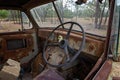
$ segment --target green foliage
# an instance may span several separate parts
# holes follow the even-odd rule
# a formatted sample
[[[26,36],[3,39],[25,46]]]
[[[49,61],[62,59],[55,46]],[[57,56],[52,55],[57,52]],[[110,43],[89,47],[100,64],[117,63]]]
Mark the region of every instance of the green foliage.
[[[56,13],[54,9],[53,8],[52,4],[50,4],[46,6],[46,13],[47,13],[46,17],[55,17],[56,15]]]
[[[95,12],[91,9],[85,8],[85,9],[81,11],[79,10],[78,18],[79,17],[92,17],[94,13]],[[80,12],[81,12],[81,13],[80,14]]]
[[[9,13],[7,10],[0,10],[0,18],[2,18],[3,19],[8,17]]]
[[[73,18],[74,17],[74,13],[70,10],[66,8],[65,10],[64,8],[64,18]]]
[[[59,0],[55,2],[58,12],[62,20],[65,18],[70,18],[77,17],[75,18],[79,17],[86,18],[86,17],[89,18],[93,18],[95,17],[95,13],[96,5],[95,7],[96,1],[94,0],[88,1],[86,4],[82,5],[76,5],[74,0],[66,0],[66,2],[63,0]],[[49,4],[46,4],[36,8],[34,9],[36,10],[35,13],[37,20],[40,16],[41,21],[44,21],[48,18],[53,18],[57,17],[56,11],[55,11],[53,6],[50,2]],[[107,12],[108,4],[106,4],[106,7],[104,12],[102,16],[104,17],[108,16]],[[100,15],[103,8],[104,8],[104,4],[101,4],[100,7],[99,13]]]

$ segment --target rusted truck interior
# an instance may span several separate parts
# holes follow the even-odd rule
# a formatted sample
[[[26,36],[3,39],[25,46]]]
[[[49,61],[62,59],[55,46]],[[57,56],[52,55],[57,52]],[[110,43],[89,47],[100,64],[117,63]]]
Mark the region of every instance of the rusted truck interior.
[[[108,51],[110,39],[113,16],[114,10],[115,0],[108,0],[109,8],[109,14],[108,19],[107,28],[105,36],[97,35],[96,30],[96,32],[92,31],[92,33],[86,32],[80,22],[71,21],[63,22],[60,15],[58,10],[57,9],[56,1],[52,0],[0,0],[0,9],[3,10],[19,10],[20,14],[23,18],[20,18],[21,27],[12,30],[13,22],[16,26],[19,22],[18,23],[13,20],[10,21],[6,19],[0,22],[2,24],[0,27],[5,27],[3,26],[9,25],[9,30],[11,27],[11,30],[4,31],[1,30],[5,28],[0,28],[0,69],[2,70],[3,67],[8,59],[11,59],[16,61],[20,63],[20,67],[19,76],[17,76],[17,80],[85,80],[92,80],[93,78],[96,80],[107,80],[107,75],[101,76],[99,75],[104,74],[98,69],[102,70],[101,67],[108,58]],[[45,25],[39,26],[35,18],[36,16],[37,15],[35,11],[36,7],[51,3],[56,13],[57,18],[56,21],[58,20],[60,24],[53,25],[51,25],[55,27],[48,27],[49,24],[45,23]],[[88,0],[79,0],[72,3],[76,3],[77,5],[86,4]],[[105,74],[109,74],[110,69],[108,68],[112,65],[109,65],[111,64],[106,62],[107,67],[103,70],[107,70],[109,71]],[[9,80],[7,75],[3,75],[7,77],[5,78],[7,79],[1,79],[0,77],[0,80]],[[28,20],[24,22],[23,20],[25,16],[29,19]],[[102,0],[98,0],[99,4],[102,4]],[[34,12],[35,15],[31,14]],[[16,17],[20,17],[18,16],[13,16]],[[25,27],[28,26],[30,27]]]

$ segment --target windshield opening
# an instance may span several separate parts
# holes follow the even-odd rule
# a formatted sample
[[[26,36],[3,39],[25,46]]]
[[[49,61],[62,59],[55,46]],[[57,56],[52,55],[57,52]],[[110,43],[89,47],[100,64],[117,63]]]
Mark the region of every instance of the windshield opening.
[[[78,5],[74,2],[76,2],[76,0],[59,0],[55,1],[55,3],[56,6],[62,21],[62,22],[66,22],[71,21],[79,23],[83,28],[84,28],[85,32],[101,36],[106,36],[107,31],[107,27],[109,14],[109,7],[108,0],[103,0],[103,1],[102,5],[98,0],[88,0],[86,4]],[[52,3],[50,3],[36,7],[32,9],[31,8],[31,12],[33,16],[41,28],[50,27],[55,27],[60,24],[60,22],[57,15]],[[73,29],[79,31],[75,26]],[[67,28],[66,26],[65,28]]]

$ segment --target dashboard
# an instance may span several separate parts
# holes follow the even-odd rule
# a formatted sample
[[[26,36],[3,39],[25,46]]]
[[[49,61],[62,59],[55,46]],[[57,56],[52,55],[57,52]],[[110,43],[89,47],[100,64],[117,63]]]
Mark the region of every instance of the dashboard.
[[[86,34],[85,40],[86,38],[85,45],[83,51],[84,52],[91,55],[98,57],[100,57],[104,50],[104,46],[105,40],[104,38],[100,38],[95,36],[93,36]],[[82,40],[82,35],[79,31],[78,33],[72,32],[70,35],[69,42],[69,46],[73,48],[74,49],[78,50]],[[58,41],[60,37],[63,37],[64,38],[66,34],[66,31],[58,30],[57,30],[54,32],[55,33],[50,36],[50,40]],[[40,29],[39,32],[39,37],[43,39],[41,42],[43,41],[43,43],[52,30]]]

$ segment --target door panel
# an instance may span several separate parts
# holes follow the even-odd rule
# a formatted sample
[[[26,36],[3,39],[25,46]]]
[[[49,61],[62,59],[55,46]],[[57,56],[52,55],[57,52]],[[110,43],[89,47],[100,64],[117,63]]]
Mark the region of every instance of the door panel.
[[[26,63],[30,61],[38,52],[37,42],[36,37],[36,35],[34,31],[27,31],[29,32],[25,31],[27,32],[20,32],[8,33],[4,33],[0,34],[1,35],[0,38],[0,57],[2,58],[1,62],[3,62],[10,58],[14,60],[16,60],[22,63]]]

